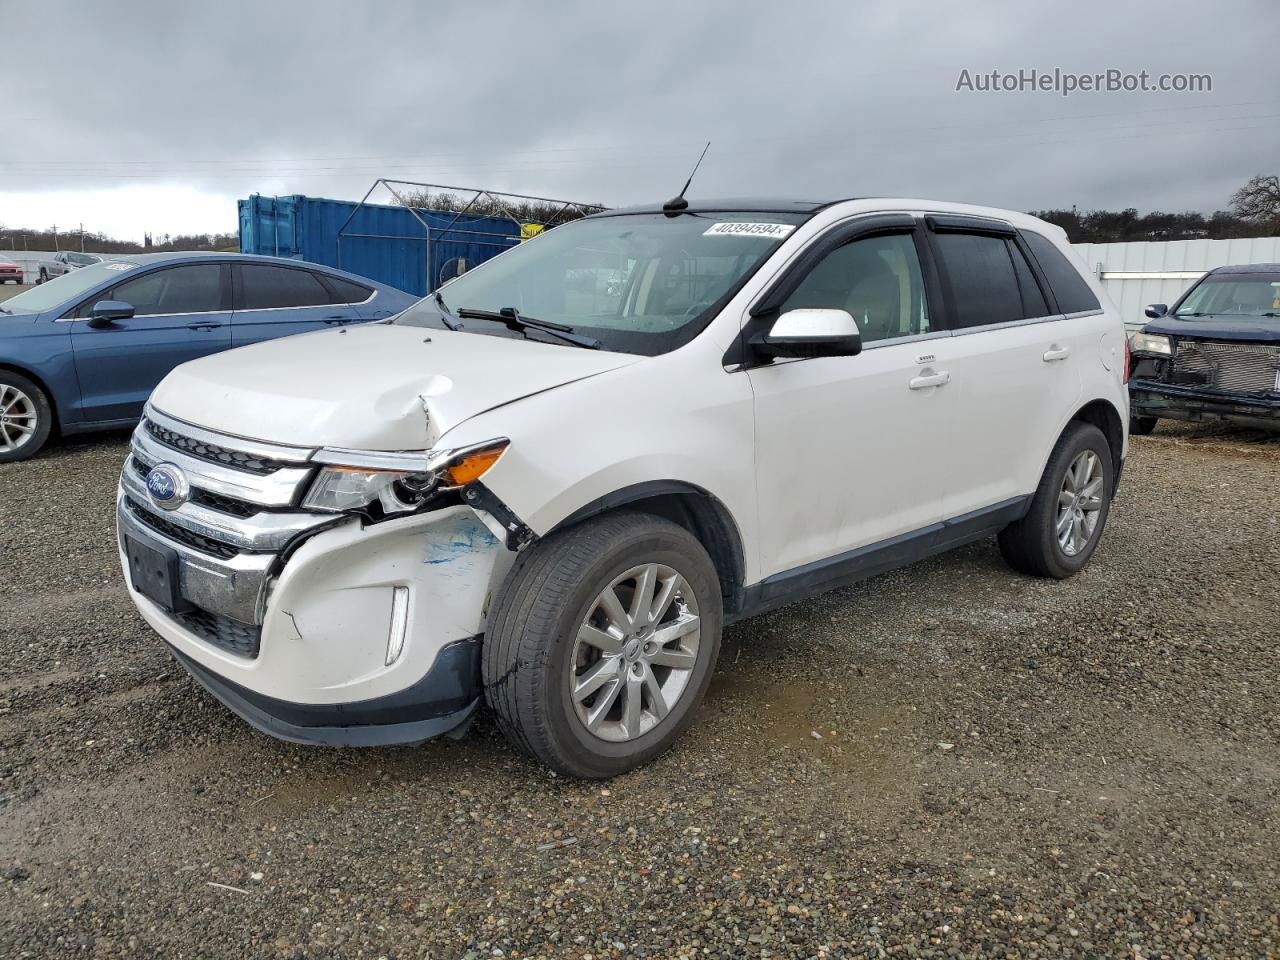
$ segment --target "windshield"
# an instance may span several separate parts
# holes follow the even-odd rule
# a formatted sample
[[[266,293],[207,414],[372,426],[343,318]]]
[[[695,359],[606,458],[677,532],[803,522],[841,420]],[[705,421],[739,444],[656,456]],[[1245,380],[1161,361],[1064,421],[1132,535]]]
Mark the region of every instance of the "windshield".
[[[1177,309],[1176,316],[1197,316],[1208,315],[1231,316],[1280,316],[1280,273],[1258,273],[1254,274],[1238,274],[1210,275],[1194,288]]]
[[[137,264],[126,261],[108,261],[87,266],[52,279],[5,301],[2,306],[11,312],[41,312],[69,303],[98,285],[119,278],[122,273],[136,268]]]
[[[637,214],[589,218],[555,228],[449,282],[438,290],[455,319],[461,310],[497,311],[512,307],[524,318],[570,326],[574,332],[598,339],[607,350],[653,356],[671,350],[696,336],[721,305],[806,216],[774,213],[698,213],[670,217],[660,214]],[[443,327],[439,303],[431,295],[395,319],[396,324]],[[465,318],[452,321],[469,332],[502,336],[525,336],[496,322]],[[527,329],[529,338],[560,343],[539,330]]]

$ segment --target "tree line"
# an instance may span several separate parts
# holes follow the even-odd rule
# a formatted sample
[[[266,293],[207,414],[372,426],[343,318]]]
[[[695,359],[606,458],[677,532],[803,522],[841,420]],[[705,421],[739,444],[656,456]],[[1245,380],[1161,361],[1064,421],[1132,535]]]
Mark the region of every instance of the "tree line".
[[[51,227],[45,229],[9,227],[0,224],[0,256],[6,251],[81,251],[89,253],[135,253],[201,250],[220,251],[239,251],[239,239],[236,233],[162,235],[156,238],[147,233],[143,242],[116,239],[100,232],[60,231]]]
[[[1231,209],[1217,211],[1207,216],[1196,211],[1139,213],[1135,207],[1122,210],[1038,210],[1030,214],[1062,227],[1072,243],[1091,242],[1151,241],[1280,236],[1280,175],[1256,175],[1230,197]],[[149,233],[143,243],[120,240],[95,232],[57,232],[51,229],[7,228],[0,224],[0,253],[6,250],[82,250],[93,253],[128,253],[191,250],[237,251],[240,247],[237,233],[163,235],[154,239]],[[445,212],[461,211],[492,216],[512,216],[521,222],[560,223],[584,216],[583,208],[542,201],[503,201],[484,196],[468,206],[469,197],[426,190],[402,195],[402,205]]]

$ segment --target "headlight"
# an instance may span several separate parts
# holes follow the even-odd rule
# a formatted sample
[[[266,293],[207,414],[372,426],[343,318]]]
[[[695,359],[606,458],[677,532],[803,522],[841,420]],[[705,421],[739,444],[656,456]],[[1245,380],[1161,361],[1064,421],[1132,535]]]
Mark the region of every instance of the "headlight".
[[[349,512],[369,509],[377,504],[384,516],[415,511],[438,493],[464,486],[478,479],[494,465],[508,446],[509,440],[500,439],[469,447],[426,455],[363,453],[356,451],[324,450],[314,458],[325,465],[313,482],[302,504],[304,508],[332,512]]]
[[[1173,352],[1171,342],[1168,336],[1148,334],[1139,332],[1131,335],[1130,340],[1131,351],[1135,353],[1144,353],[1171,356]]]

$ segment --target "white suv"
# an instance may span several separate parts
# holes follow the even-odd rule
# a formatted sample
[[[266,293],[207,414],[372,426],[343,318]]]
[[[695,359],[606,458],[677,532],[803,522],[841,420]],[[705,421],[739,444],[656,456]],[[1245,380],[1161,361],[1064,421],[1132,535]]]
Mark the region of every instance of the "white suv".
[[[1120,316],[1070,253],[1061,229],[1018,213],[918,200],[701,203],[678,201],[608,212],[556,228],[464,274],[391,321],[267,342],[184,364],[161,382],[135,435],[118,494],[119,539],[127,582],[140,611],[199,682],[258,729],[292,741],[348,745],[408,743],[462,730],[483,702],[518,746],[566,775],[608,778],[662,753],[691,721],[711,678],[724,624],[993,534],[1015,570],[1059,579],[1080,570],[1099,544],[1127,447],[1126,340]]]

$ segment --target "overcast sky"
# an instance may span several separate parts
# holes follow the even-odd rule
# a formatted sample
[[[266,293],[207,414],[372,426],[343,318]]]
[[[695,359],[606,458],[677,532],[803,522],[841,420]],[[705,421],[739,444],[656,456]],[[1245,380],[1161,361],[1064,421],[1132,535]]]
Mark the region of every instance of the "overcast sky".
[[[1273,1],[1139,3],[772,3],[734,2],[530,3],[304,2],[229,0],[207,3],[0,0],[5,48],[0,80],[8,117],[0,121],[0,225],[97,229],[120,236],[236,229],[235,199],[254,192],[359,198],[378,176],[499,189],[616,205],[668,197],[678,190],[706,139],[713,144],[690,196],[766,195],[820,198],[861,195],[925,196],[1025,209],[1059,208],[1224,209],[1233,190],[1255,173],[1280,173],[1280,3]],[[1209,73],[1211,93],[956,92],[961,72],[1015,71]]]

